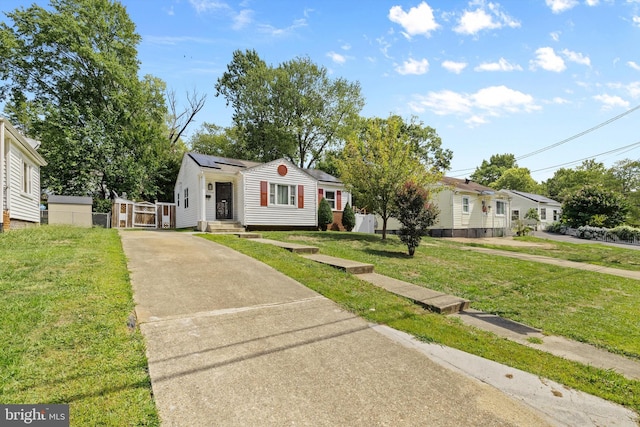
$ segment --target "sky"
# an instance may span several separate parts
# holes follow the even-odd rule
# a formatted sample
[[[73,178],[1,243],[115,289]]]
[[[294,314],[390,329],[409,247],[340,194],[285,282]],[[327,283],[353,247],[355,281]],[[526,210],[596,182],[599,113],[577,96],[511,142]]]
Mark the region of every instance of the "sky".
[[[215,82],[224,72],[235,50],[255,49],[261,58],[274,67],[285,61],[306,56],[329,71],[331,77],[360,83],[366,104],[361,113],[365,117],[414,116],[437,131],[444,147],[454,151],[449,176],[465,177],[493,154],[514,153],[520,167],[529,168],[535,181],[548,180],[559,167],[573,168],[591,157],[609,167],[621,159],[640,159],[640,107],[640,64],[640,0],[430,0],[426,1],[346,0],[121,0],[143,40],[138,47],[140,75],[151,74],[164,80],[183,102],[189,90],[207,94],[207,102],[186,136],[194,132],[204,122],[231,126],[232,111],[221,97],[215,97]],[[0,0],[0,9],[4,12],[35,3],[31,0]],[[45,8],[49,1],[34,1]]]

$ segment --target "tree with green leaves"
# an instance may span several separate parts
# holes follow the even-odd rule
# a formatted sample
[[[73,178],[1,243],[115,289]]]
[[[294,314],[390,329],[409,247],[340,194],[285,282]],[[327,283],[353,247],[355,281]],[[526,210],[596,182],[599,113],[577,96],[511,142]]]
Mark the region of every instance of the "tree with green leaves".
[[[410,180],[421,186],[435,183],[441,176],[425,166],[423,155],[414,142],[413,135],[406,131],[407,123],[399,116],[391,115],[387,119],[377,118],[362,119],[361,123],[347,139],[343,156],[337,160],[341,178],[357,200],[360,208],[364,208],[380,216],[382,220],[382,239],[386,239],[387,223],[393,212],[394,198],[404,183]]]
[[[401,241],[407,245],[408,252],[409,256],[414,256],[416,248],[419,246],[422,236],[427,234],[429,226],[433,225],[439,212],[436,206],[430,202],[429,192],[423,185],[419,185],[411,181],[407,181],[400,189],[396,195],[394,200],[393,215],[402,225],[399,231],[399,237]]]
[[[613,228],[624,223],[629,209],[628,204],[622,195],[606,189],[601,186],[586,186],[576,193],[567,197],[562,206],[562,221],[571,227],[578,227],[586,225],[600,227]]]
[[[518,167],[516,162],[515,155],[511,154],[497,154],[490,157],[489,161],[485,160],[482,161],[481,166],[477,167],[473,174],[470,176],[473,181],[485,186],[490,186],[500,178],[506,170]]]
[[[326,231],[329,224],[333,223],[333,213],[330,205],[328,201],[323,197],[320,201],[318,208],[318,226],[322,231]]]
[[[238,128],[241,145],[244,151],[243,158],[259,161],[268,161],[284,157],[304,168],[312,167],[322,156],[323,152],[338,145],[345,137],[364,104],[359,83],[351,83],[341,78],[330,79],[326,68],[315,64],[306,56],[287,61],[275,67],[266,64],[254,50],[241,51],[237,50],[223,75],[216,81],[216,96],[224,97],[228,106],[232,106],[234,126]]]
[[[577,192],[585,186],[602,186],[607,189],[614,190],[616,185],[615,179],[609,170],[605,167],[603,163],[592,160],[586,160],[575,169],[563,168],[557,170],[552,177],[543,183],[543,187],[546,194],[551,198],[560,202],[564,201],[569,197]]]
[[[224,128],[215,124],[204,122],[201,126],[189,139],[189,144],[190,150],[203,154],[234,158],[240,158],[247,159],[243,156],[244,152],[244,148],[241,143],[237,127],[231,127]]]
[[[181,157],[180,146],[168,138],[165,82],[150,76],[138,77],[137,43],[141,40],[123,4],[110,0],[51,0],[49,9],[34,5],[7,13],[9,22],[0,23],[0,41],[3,47],[0,51],[0,97],[6,101],[6,114],[28,135],[42,141],[40,151],[49,164],[42,169],[42,186],[57,194],[90,195],[97,199],[108,199],[112,193],[126,193],[131,197],[159,198],[172,197],[173,192],[167,184],[175,178],[175,157]],[[174,163],[169,165],[158,163],[165,160]]]
[[[356,218],[353,210],[349,202],[347,202],[344,207],[342,215],[342,219],[341,221],[344,228],[348,231],[352,231],[356,224]]]
[[[504,189],[513,190],[531,193],[538,193],[540,190],[540,186],[531,176],[529,169],[527,168],[513,167],[515,168],[506,169],[499,178],[490,185],[494,189],[499,190]]]

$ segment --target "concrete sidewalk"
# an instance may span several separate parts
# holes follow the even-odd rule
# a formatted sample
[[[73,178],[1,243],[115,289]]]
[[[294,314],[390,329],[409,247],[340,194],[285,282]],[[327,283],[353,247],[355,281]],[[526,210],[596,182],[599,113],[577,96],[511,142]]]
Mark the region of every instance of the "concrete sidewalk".
[[[392,333],[381,334],[363,320],[341,309],[334,303],[265,265],[225,247],[186,233],[120,231],[127,258],[141,330],[145,338],[153,391],[163,425],[173,426],[236,425],[515,425],[634,425],[635,414],[608,402],[578,393],[589,402],[590,411],[574,404],[581,397],[571,395],[570,400],[559,397],[550,390],[542,392],[552,403],[546,404],[530,399],[525,390],[507,395],[488,385],[487,379],[444,368],[425,352],[394,338]],[[509,378],[513,369],[501,371],[499,366],[493,376]],[[469,362],[462,353],[459,366]],[[517,390],[519,381],[511,381],[512,387]],[[531,386],[522,382],[523,390]]]

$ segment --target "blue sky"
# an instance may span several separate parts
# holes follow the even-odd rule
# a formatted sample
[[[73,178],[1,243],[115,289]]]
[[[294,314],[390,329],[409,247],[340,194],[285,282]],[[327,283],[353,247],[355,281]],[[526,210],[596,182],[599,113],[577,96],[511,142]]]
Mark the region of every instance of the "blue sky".
[[[445,147],[454,151],[451,176],[465,176],[492,154],[507,153],[523,156],[578,134],[640,105],[640,0],[466,0],[390,1],[324,0],[122,0],[143,39],[139,46],[140,72],[160,77],[183,98],[186,91],[195,89],[209,97],[191,132],[204,121],[224,126],[231,124],[231,112],[222,98],[215,98],[215,81],[225,70],[235,49],[255,49],[264,60],[272,65],[300,56],[308,56],[336,76],[360,82],[366,102],[362,115],[385,117],[392,113],[408,117],[414,115],[437,130]],[[538,182],[550,177],[558,166],[573,167],[580,163],[569,163],[623,147],[632,146],[595,158],[608,166],[625,158],[640,158],[640,136],[640,109],[583,136],[517,162],[522,167],[528,167]],[[4,12],[33,2],[21,0],[1,0]],[[46,7],[47,1],[35,1]]]

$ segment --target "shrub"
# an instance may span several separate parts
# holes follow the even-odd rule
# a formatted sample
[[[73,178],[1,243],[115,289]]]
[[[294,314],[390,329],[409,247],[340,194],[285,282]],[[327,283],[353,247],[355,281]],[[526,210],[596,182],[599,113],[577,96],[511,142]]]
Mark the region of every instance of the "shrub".
[[[327,226],[333,222],[333,213],[331,207],[326,199],[327,198],[322,198],[319,204],[318,211],[318,224],[319,228],[323,231],[327,231]]]
[[[627,226],[619,226],[609,230],[609,233],[612,234],[621,240],[626,241],[640,240],[640,229]]]
[[[412,182],[406,182],[395,197],[393,216],[399,220],[402,226],[398,234],[401,241],[407,245],[409,255],[414,256],[416,247],[420,244],[422,236],[426,234],[428,227],[434,223],[438,213],[437,208],[433,205],[429,204],[429,194],[426,189]]]
[[[565,227],[562,223],[558,222],[553,222],[546,227],[545,231],[552,233],[564,234],[563,233]]]
[[[562,213],[563,222],[572,227],[578,227],[588,225],[606,227],[614,227],[623,223],[629,210],[629,206],[623,196],[602,188],[593,186],[586,186],[575,194],[567,198],[563,204]]]
[[[356,224],[356,219],[353,210],[348,202],[347,203],[344,208],[342,216],[342,224],[344,228],[348,231],[352,231]]]

